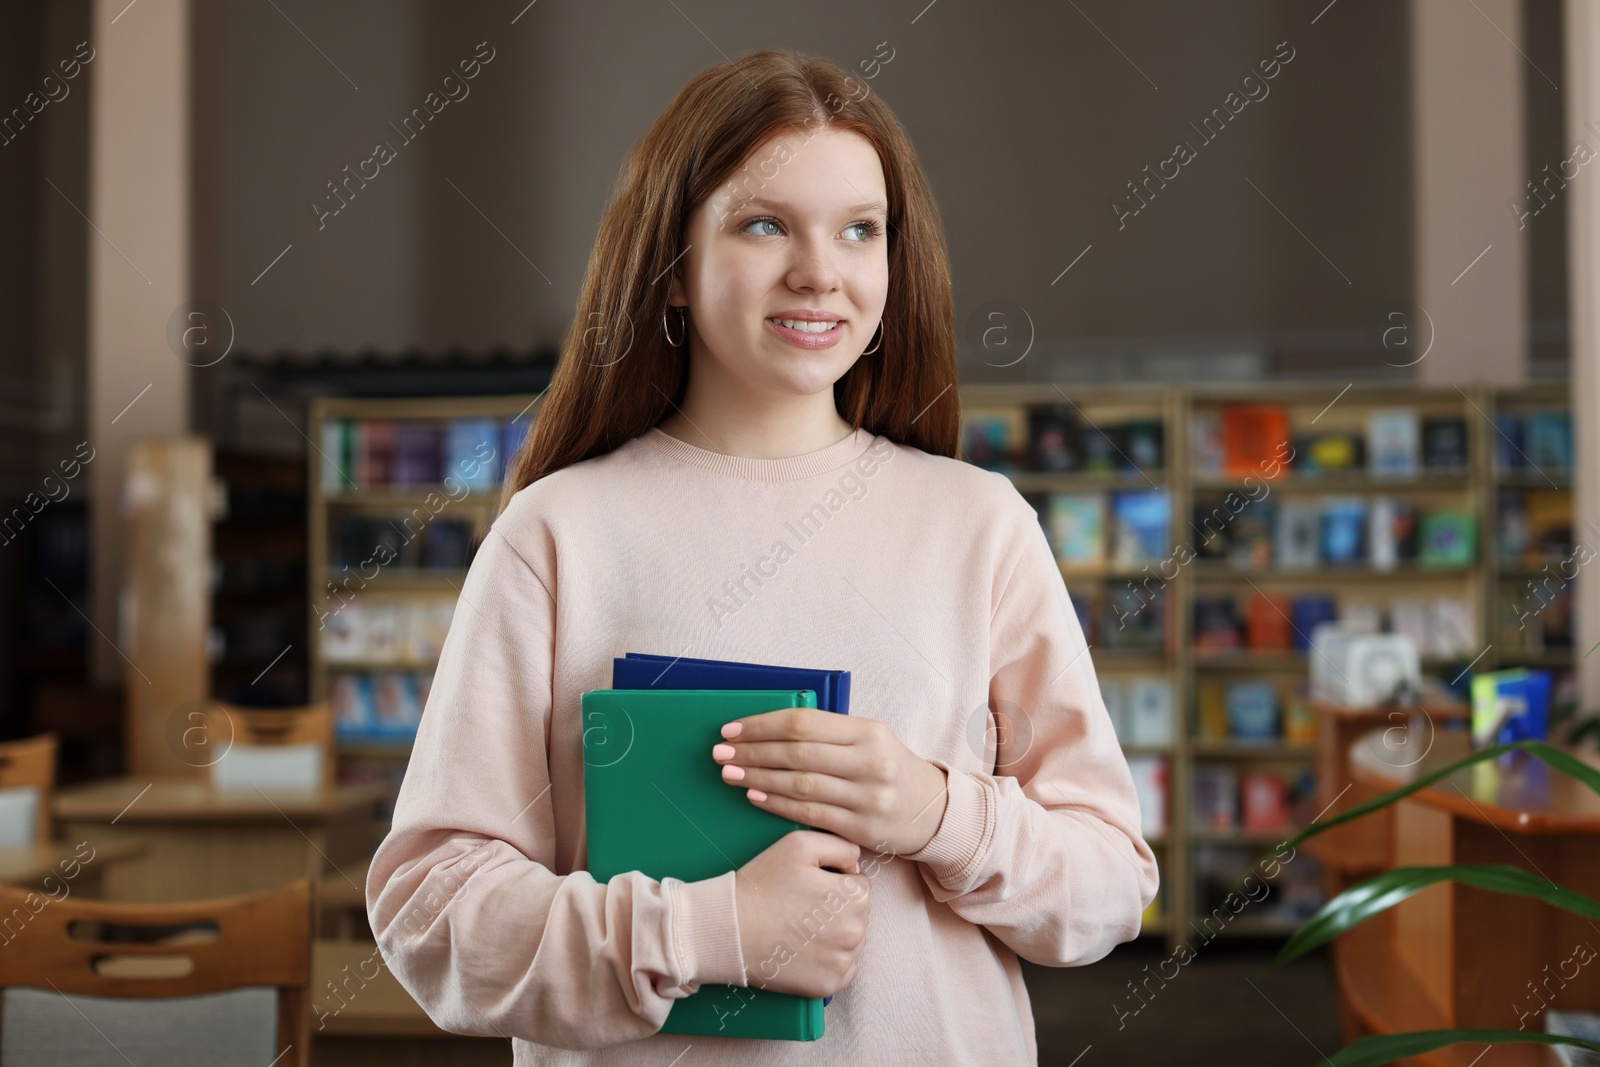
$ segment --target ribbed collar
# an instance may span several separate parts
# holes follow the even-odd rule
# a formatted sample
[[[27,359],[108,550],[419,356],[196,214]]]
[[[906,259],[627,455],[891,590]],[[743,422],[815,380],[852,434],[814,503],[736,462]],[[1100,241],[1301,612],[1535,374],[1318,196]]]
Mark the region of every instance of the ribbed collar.
[[[877,436],[863,428],[858,429],[836,442],[821,449],[795,456],[778,458],[757,458],[733,456],[695,446],[666,433],[658,427],[652,427],[640,436],[640,440],[664,455],[706,470],[753,482],[780,482],[793,481],[835,470],[851,462],[873,445]]]

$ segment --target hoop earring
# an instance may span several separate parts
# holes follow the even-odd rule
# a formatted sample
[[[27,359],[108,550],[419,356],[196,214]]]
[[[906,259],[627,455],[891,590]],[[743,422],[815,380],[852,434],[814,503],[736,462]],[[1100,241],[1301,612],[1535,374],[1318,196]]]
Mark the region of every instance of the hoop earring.
[[[681,347],[685,341],[672,342],[667,322],[667,308],[663,308],[662,320],[663,333],[669,346],[673,348]],[[686,339],[686,322],[687,312],[685,306],[677,306],[680,313],[680,326],[684,332],[684,339]]]
[[[865,350],[862,355],[875,353],[881,345],[882,341],[882,323],[880,319],[876,333],[876,340],[873,346]]]

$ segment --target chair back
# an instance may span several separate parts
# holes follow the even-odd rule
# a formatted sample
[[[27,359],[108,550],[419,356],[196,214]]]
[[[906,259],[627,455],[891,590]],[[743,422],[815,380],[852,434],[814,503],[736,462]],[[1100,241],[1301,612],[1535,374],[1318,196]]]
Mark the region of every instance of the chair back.
[[[127,904],[48,896],[0,885],[0,1063],[13,1067],[63,1063],[123,1065],[129,1062],[185,1067],[224,1063],[271,1063],[278,1067],[305,1067],[310,1062],[311,892],[309,880],[301,879],[272,890],[226,898],[171,904]]]
[[[251,791],[254,786],[264,792],[322,790],[331,789],[336,782],[332,707],[326,701],[297,708],[249,708],[213,700],[207,713],[207,738],[219,754],[209,768],[212,784],[219,789]]]
[[[4,828],[0,826],[0,844],[21,845],[49,842],[53,836],[51,812],[56,769],[57,738],[53,732],[22,740],[0,743],[0,822],[7,811],[31,812],[31,826],[21,828],[26,839],[13,840]]]

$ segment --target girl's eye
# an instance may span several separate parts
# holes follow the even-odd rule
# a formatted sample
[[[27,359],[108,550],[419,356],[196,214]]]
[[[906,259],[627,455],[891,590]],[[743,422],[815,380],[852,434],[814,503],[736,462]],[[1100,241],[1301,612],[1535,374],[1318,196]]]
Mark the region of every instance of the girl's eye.
[[[741,228],[741,232],[749,232],[749,227],[755,225],[778,227],[777,220],[769,217],[759,217],[747,221]],[[763,232],[755,235],[764,236],[772,236],[777,234],[770,232]]]
[[[859,240],[865,241],[878,236],[882,234],[882,226],[877,220],[863,220],[852,224],[847,228],[847,232],[851,230],[861,230],[865,233]]]
[[[773,217],[757,217],[746,221],[740,228],[740,232],[749,233],[756,236],[776,236],[781,229],[780,223]],[[844,232],[863,231],[861,236],[852,240],[862,242],[881,235],[883,231],[882,225],[877,220],[860,220],[846,227]],[[757,231],[750,230],[753,226],[771,227],[771,230]]]

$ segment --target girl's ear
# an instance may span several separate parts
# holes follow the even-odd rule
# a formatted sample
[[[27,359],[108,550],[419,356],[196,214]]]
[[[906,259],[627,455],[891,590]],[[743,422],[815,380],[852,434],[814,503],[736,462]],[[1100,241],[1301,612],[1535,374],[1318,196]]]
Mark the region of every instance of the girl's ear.
[[[685,293],[680,271],[681,268],[675,267],[670,278],[668,300],[668,304],[687,306],[688,301]]]

